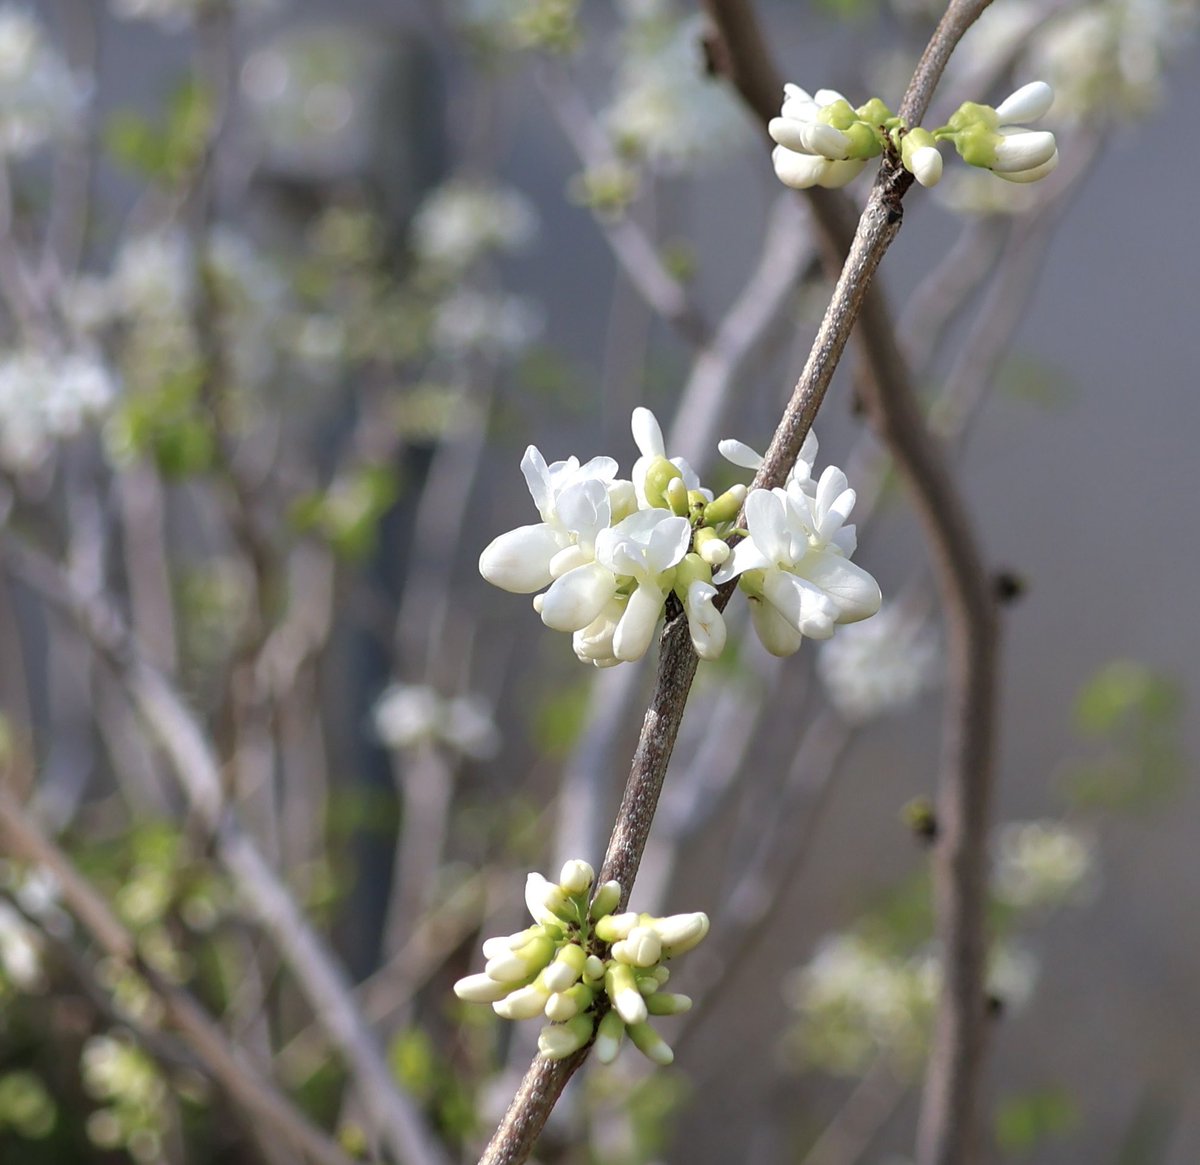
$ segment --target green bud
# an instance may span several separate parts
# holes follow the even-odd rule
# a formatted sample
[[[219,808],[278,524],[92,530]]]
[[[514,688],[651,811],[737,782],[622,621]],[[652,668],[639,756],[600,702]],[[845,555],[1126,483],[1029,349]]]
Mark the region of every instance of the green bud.
[[[610,943],[624,939],[638,923],[639,916],[632,911],[616,915],[610,914],[596,921],[595,933],[603,942]]]
[[[649,1014],[659,1016],[666,1016],[685,1013],[693,1007],[693,1000],[685,994],[659,992],[649,996],[646,1001]]]
[[[705,564],[711,568],[722,565],[728,558],[731,552],[727,542],[712,528],[707,526],[701,526],[695,530],[693,537],[693,545],[696,552]],[[711,581],[711,572],[709,578],[704,581]]]
[[[747,486],[738,483],[706,505],[704,512],[704,523],[708,526],[714,526],[721,523],[734,521],[739,513],[748,493]]]
[[[605,974],[605,965],[602,959],[598,956],[593,954],[588,956],[585,962],[583,972],[583,978],[589,983],[597,982],[603,979]]]
[[[665,496],[668,506],[677,516],[688,517],[690,513],[689,494],[681,475],[673,478],[668,482],[665,492]]]
[[[651,1026],[645,1022],[628,1024],[627,1029],[632,1042],[648,1059],[661,1066],[667,1066],[673,1062],[674,1054],[672,1050]]]
[[[847,155],[847,159],[868,159],[879,156],[883,149],[879,132],[873,126],[859,120],[843,131],[850,140],[850,145]]]
[[[703,510],[708,503],[708,499],[702,491],[698,490],[690,490],[688,493],[689,506],[692,513]]]
[[[598,888],[589,910],[590,916],[594,921],[609,915],[619,904],[621,889],[619,882],[615,881],[608,881]]]
[[[601,1020],[598,1027],[594,1050],[597,1059],[604,1064],[612,1063],[618,1052],[626,1030],[625,1024],[617,1012],[609,1010]]]
[[[699,554],[693,551],[688,553],[676,567],[676,574],[674,588],[681,600],[685,598],[691,583],[698,580],[711,583],[712,573],[711,569]],[[698,536],[702,531],[697,531]]]
[[[550,992],[564,992],[580,978],[588,955],[582,947],[575,943],[568,943],[560,947],[553,960],[543,973],[543,981]]]
[[[989,106],[973,102],[964,102],[951,117],[943,130],[949,130],[956,134],[981,129],[995,132],[999,127],[999,119],[994,109]],[[939,130],[937,136],[952,136]]]
[[[584,984],[578,983],[566,990],[552,995],[545,1006],[545,1016],[555,1022],[565,1022],[586,1011],[591,1007],[595,997],[595,991]]]
[[[963,161],[970,165],[982,168],[989,168],[996,163],[996,148],[1001,136],[980,124],[960,133],[953,139],[955,147]]]
[[[878,97],[873,97],[856,111],[858,117],[863,121],[875,126],[883,125],[895,116],[888,106]]]
[[[857,114],[845,99],[839,99],[831,104],[820,108],[818,115],[818,120],[844,132],[857,121]]]
[[[548,1059],[555,1060],[566,1058],[585,1046],[591,1038],[595,1025],[594,1017],[588,1014],[579,1015],[565,1023],[554,1023],[543,1028],[539,1036],[538,1045],[539,1052]]]
[[[739,588],[747,594],[755,598],[763,598],[763,585],[765,578],[765,571],[756,569],[743,572],[739,577]]]
[[[644,481],[644,488],[647,501],[653,508],[671,508],[666,498],[666,490],[672,480],[682,479],[682,471],[664,457],[657,457],[649,464]]]

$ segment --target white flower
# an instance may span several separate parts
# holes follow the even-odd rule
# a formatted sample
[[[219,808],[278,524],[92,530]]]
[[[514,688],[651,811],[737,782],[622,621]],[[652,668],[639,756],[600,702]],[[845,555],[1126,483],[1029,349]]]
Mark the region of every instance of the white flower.
[[[17,987],[23,990],[33,990],[40,985],[42,971],[42,951],[37,933],[11,905],[0,900],[0,972]]]
[[[557,577],[551,568],[552,560],[562,551],[577,546],[582,536],[586,542],[595,537],[594,523],[600,520],[603,505],[607,504],[611,513],[617,465],[610,457],[596,457],[582,466],[576,456],[548,465],[538,449],[530,444],[520,463],[530,493],[542,519],[541,523],[520,527],[497,537],[482,552],[479,562],[480,573],[492,584],[514,593],[533,593],[549,585]],[[584,528],[572,528],[572,523],[580,523]]]
[[[742,585],[750,597],[752,617],[763,645],[774,655],[788,655],[799,649],[803,636],[825,640],[833,634],[834,625],[867,618],[878,610],[882,599],[875,578],[848,560],[855,547],[854,527],[845,525],[856,498],[841,470],[831,465],[825,471],[811,494],[798,479],[784,488],[751,491],[745,507],[749,537],[737,544],[729,561],[713,578],[718,585],[745,574]]]
[[[489,760],[496,755],[500,746],[500,734],[493,719],[491,707],[482,697],[471,695],[460,695],[446,702],[440,728],[440,736],[444,742],[455,748],[465,756],[479,760]]]
[[[939,151],[931,146],[922,146],[914,151],[911,160],[911,169],[918,182],[926,188],[934,187],[940,181],[943,171],[943,160]]]
[[[0,153],[22,155],[71,130],[77,122],[86,98],[86,88],[75,79],[63,58],[46,42],[44,30],[38,21],[20,6],[8,4],[0,8]]]
[[[810,429],[794,464],[787,475],[786,483],[796,482],[809,489],[812,482],[812,475],[819,449],[819,443],[814,430]],[[736,439],[726,438],[718,442],[718,449],[721,456],[736,466],[756,471],[761,467],[764,457],[748,445]]]
[[[533,239],[538,227],[537,215],[531,203],[519,191],[494,183],[455,180],[437,188],[427,196],[413,216],[411,231],[412,246],[418,261],[451,270],[462,270],[490,250],[510,252],[523,248]]]
[[[717,587],[698,578],[689,584],[684,601],[684,608],[688,620],[690,637],[694,649],[700,658],[706,660],[715,660],[721,655],[727,638],[727,631],[723,617],[713,604],[713,600],[717,594]]]
[[[889,606],[867,621],[846,628],[821,647],[817,663],[818,672],[835,707],[847,721],[862,722],[881,714],[906,707],[936,682],[941,656],[936,637],[924,628],[920,620],[907,616],[897,607]]]
[[[844,186],[855,178],[866,165],[866,160],[849,158],[851,140],[846,134],[820,120],[821,109],[845,100],[841,93],[826,89],[818,90],[814,98],[798,86],[790,83],[785,85],[785,95],[780,116],[768,122],[768,133],[778,143],[771,156],[776,174],[784,184],[797,189],[819,186],[833,188]]]
[[[439,741],[467,757],[479,760],[491,759],[499,749],[500,737],[491,715],[491,708],[480,696],[462,695],[447,700],[427,685],[392,683],[379,697],[373,711],[375,731],[381,742],[391,749],[408,749]]]
[[[596,561],[617,575],[630,577],[635,584],[613,633],[612,648],[615,658],[625,661],[640,659],[648,649],[670,585],[669,580],[665,585],[661,576],[682,560],[690,544],[691,528],[687,519],[663,510],[642,510],[630,516],[614,527],[601,531],[596,542]]]
[[[1058,905],[1084,896],[1093,888],[1096,876],[1095,843],[1080,831],[1052,820],[1005,824],[1000,833],[993,872],[993,887],[996,897],[1007,905],[1019,909]]]

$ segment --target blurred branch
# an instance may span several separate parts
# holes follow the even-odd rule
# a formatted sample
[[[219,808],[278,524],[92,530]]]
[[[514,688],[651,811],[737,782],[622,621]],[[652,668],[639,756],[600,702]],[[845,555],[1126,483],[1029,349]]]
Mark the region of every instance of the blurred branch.
[[[8,567],[46,602],[74,621],[129,693],[130,699],[169,757],[197,820],[214,839],[217,855],[284,959],[342,1056],[362,1096],[366,1111],[397,1159],[409,1165],[438,1165],[446,1159],[420,1121],[410,1101],[399,1092],[373,1035],[356,1006],[344,971],[304,916],[285,885],[224,804],[219,763],[201,726],[165,677],[147,662],[117,613],[102,596],[82,592],[62,570],[47,557],[9,537],[4,545]]]
[[[0,788],[0,829],[7,853],[52,871],[60,886],[63,899],[78,921],[108,954],[137,972],[163,1004],[168,1015],[213,1079],[219,1083],[232,1101],[252,1119],[264,1122],[308,1161],[321,1165],[352,1165],[351,1159],[280,1092],[245,1061],[244,1055],[230,1043],[227,1036],[187,991],[169,981],[138,955],[137,942],[61,849],[45,834],[7,789]]]
[[[993,774],[998,630],[989,579],[965,507],[937,445],[924,422],[888,310],[878,289],[868,298],[864,290],[858,301],[863,313],[862,344],[867,367],[862,393],[870,418],[895,457],[929,541],[946,617],[949,673],[937,810],[940,829],[933,861],[936,928],[946,975],[939,1003],[918,1139],[919,1165],[963,1165],[974,1153],[980,1072],[986,1028],[984,977],[986,952],[985,915],[987,839]],[[717,56],[763,123],[775,114],[782,86],[746,0],[705,0],[723,49]],[[986,7],[987,0],[952,0],[925,50],[899,111],[912,124],[919,124],[953,47]],[[849,248],[848,270],[886,248],[899,226],[900,204],[886,199],[886,163]],[[846,235],[847,199],[816,191],[813,208],[830,250],[841,250]],[[767,454],[795,453],[799,446],[793,439]],[[815,408],[796,412],[810,424]],[[897,175],[898,195],[908,185]]]
[[[596,220],[627,276],[646,301],[693,346],[706,344],[712,328],[689,298],[686,289],[666,268],[658,254],[653,241],[630,216],[623,214],[618,216],[596,216]],[[584,101],[565,73],[558,69],[544,68],[537,74],[548,106],[586,169],[612,165],[616,159],[609,143],[596,124]]]

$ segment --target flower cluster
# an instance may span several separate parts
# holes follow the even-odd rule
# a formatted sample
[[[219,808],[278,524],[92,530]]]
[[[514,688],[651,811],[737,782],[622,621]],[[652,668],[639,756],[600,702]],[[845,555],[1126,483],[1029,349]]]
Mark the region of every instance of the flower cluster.
[[[1000,902],[1015,909],[1029,909],[1055,906],[1083,898],[1094,887],[1097,874],[1094,842],[1079,831],[1052,820],[1006,823],[999,836],[993,875],[993,893]]]
[[[539,593],[533,603],[547,627],[572,633],[578,658],[600,667],[638,659],[647,651],[668,596],[674,593],[686,614],[693,647],[703,660],[717,659],[727,641],[724,619],[714,603],[718,585],[736,578],[751,601],[754,623],[763,644],[776,656],[798,651],[804,637],[829,638],[835,625],[868,617],[879,609],[880,593],[874,578],[848,560],[855,547],[854,527],[844,525],[856,499],[841,470],[829,466],[816,482],[810,476],[817,443],[811,435],[785,488],[750,491],[738,484],[715,499],[683,458],[668,459],[660,426],[651,411],[640,407],[633,412],[633,436],[642,455],[633,466],[631,480],[617,479],[617,462],[601,456],[581,465],[576,457],[548,465],[535,446],[528,447],[521,465],[542,522],[517,528],[494,539],[480,556],[480,571],[489,582],[515,593]],[[753,469],[762,459],[739,442],[725,441],[720,449],[733,463]],[[744,503],[748,531],[735,525]]]
[[[658,917],[630,912],[613,914],[622,894],[619,883],[610,880],[592,891],[595,876],[592,867],[581,859],[566,862],[556,884],[533,872],[528,876],[525,897],[534,925],[513,935],[487,939],[482,948],[487,960],[484,972],[464,977],[454,985],[455,994],[469,1002],[490,1003],[497,1015],[514,1020],[544,1016],[551,1021],[541,1032],[537,1047],[548,1059],[563,1059],[595,1040],[595,1053],[602,1063],[613,1062],[625,1033],[643,1054],[661,1066],[671,1063],[674,1053],[649,1023],[649,1017],[679,1014],[692,1007],[689,996],[661,991],[671,974],[664,962],[695,947],[708,933],[709,921],[704,912]]]
[[[794,84],[787,84],[780,116],[771,120],[767,129],[777,145],[771,157],[777,175],[784,184],[801,190],[816,186],[834,188],[846,185],[858,175],[870,159],[888,152],[924,186],[931,187],[941,180],[943,165],[937,143],[949,140],[968,164],[987,169],[1012,182],[1034,182],[1054,169],[1059,159],[1053,133],[1025,129],[1022,123],[1037,120],[1047,112],[1053,100],[1053,90],[1043,82],[1033,82],[1017,90],[996,108],[971,102],[964,103],[944,126],[933,131],[909,126],[876,97],[855,110],[839,92],[822,88],[813,96]]]
[[[495,183],[460,180],[446,182],[426,197],[413,216],[411,234],[413,251],[419,261],[452,272],[462,271],[488,252],[511,252],[521,250],[531,242],[538,230],[538,215],[529,200],[515,189]]]

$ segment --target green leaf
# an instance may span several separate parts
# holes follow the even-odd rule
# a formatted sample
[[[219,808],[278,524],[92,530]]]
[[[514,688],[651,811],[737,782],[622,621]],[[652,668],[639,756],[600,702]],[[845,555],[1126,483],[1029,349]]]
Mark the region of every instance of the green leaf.
[[[1074,1130],[1079,1125],[1079,1111],[1077,1101],[1064,1089],[1056,1086],[1032,1092],[1014,1095],[1004,1099],[998,1104],[995,1116],[996,1139],[1001,1148],[1009,1152],[1025,1153],[1046,1140],[1060,1138]]]

